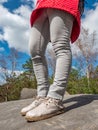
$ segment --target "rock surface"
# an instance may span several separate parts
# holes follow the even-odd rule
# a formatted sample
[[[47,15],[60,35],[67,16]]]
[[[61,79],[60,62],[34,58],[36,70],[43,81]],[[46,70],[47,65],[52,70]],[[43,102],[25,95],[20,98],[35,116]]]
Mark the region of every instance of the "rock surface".
[[[24,99],[33,98],[37,95],[37,90],[36,89],[28,88],[24,88],[21,90],[20,99]]]
[[[23,118],[20,114],[21,107],[22,108],[32,102],[33,99],[20,100],[16,101],[12,101],[8,102],[0,103],[0,130],[98,130],[98,95],[66,95],[64,98],[64,104],[66,108],[65,109],[65,113],[62,114],[45,120],[34,122],[27,122],[24,117]]]

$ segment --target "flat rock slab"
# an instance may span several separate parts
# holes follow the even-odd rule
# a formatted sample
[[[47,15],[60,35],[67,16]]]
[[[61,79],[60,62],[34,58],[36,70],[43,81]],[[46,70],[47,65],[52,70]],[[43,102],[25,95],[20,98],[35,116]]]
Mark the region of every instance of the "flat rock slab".
[[[13,101],[8,102],[0,103],[0,130],[98,130],[98,95],[68,95],[64,97],[64,104],[66,108],[65,109],[65,113],[61,114],[51,118],[44,120],[35,122],[31,122],[31,123],[26,121],[25,118],[20,115],[20,110],[27,105],[32,102],[33,99],[27,99],[23,100]]]

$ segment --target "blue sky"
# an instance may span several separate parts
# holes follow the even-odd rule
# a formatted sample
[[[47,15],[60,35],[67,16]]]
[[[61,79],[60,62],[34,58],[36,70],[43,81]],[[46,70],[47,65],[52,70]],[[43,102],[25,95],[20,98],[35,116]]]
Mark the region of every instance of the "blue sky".
[[[30,25],[29,20],[31,12],[33,9],[35,5],[36,1],[34,0],[0,0],[0,37],[0,56],[2,57],[6,57],[10,52],[10,48],[13,48],[17,50],[21,56],[22,58],[19,59],[20,66],[16,67],[16,71],[21,70],[21,67],[22,63],[26,63],[24,62],[29,58],[28,45],[29,36],[30,30]],[[96,31],[98,36],[98,0],[87,0],[86,4],[85,5],[85,10],[84,15],[82,19],[82,25],[90,30],[90,32]],[[76,61],[74,61],[75,58],[74,57],[75,53],[79,53],[79,50],[77,49],[75,49],[75,45],[72,45],[73,58],[73,66],[77,65],[76,64]],[[98,44],[97,43],[96,48],[98,48]],[[98,63],[98,62],[96,63],[97,65]],[[10,66],[9,69],[10,71]]]

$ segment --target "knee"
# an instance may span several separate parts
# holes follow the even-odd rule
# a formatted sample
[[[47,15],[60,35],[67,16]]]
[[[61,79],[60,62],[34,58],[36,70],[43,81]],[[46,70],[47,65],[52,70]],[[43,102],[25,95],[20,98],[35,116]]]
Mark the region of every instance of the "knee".
[[[39,49],[38,42],[35,38],[34,40],[30,40],[29,43],[29,52],[32,58],[33,58],[40,54]]]
[[[53,48],[55,53],[57,57],[60,56],[64,56],[68,54],[68,55],[72,55],[71,52],[70,42],[69,44],[67,41],[67,43],[64,41],[57,41],[53,43]]]

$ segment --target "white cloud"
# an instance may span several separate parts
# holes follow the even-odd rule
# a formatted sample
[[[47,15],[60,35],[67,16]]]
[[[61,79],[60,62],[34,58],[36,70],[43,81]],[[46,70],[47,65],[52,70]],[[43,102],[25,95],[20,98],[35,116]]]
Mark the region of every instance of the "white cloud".
[[[74,44],[76,43],[72,44],[71,43],[71,47],[73,56],[76,56],[78,53],[78,57],[81,53],[81,52],[77,46]]]
[[[32,6],[30,7],[34,7],[36,4],[37,0],[21,0],[21,2],[26,3],[26,4]]]
[[[34,0],[34,7],[36,5],[37,1],[38,0]]]
[[[0,0],[0,4],[1,4],[8,1],[9,0]]]
[[[85,16],[82,20],[82,26],[86,29],[88,29],[90,34],[94,32],[95,30],[96,32],[96,44],[94,48],[97,49],[98,47],[98,4],[95,4],[95,9],[92,9],[85,12]],[[80,54],[80,50],[78,48],[75,44],[74,42],[74,45],[71,46],[72,48],[73,55],[78,54]]]
[[[31,12],[30,8],[27,6],[22,6],[18,8],[18,9],[14,11],[14,13],[9,12],[6,8],[1,5],[0,6],[0,12],[3,12],[0,15],[0,27],[2,28],[3,32],[3,34],[0,34],[0,40],[2,40],[2,39],[8,42],[9,46],[9,47],[13,47],[18,50],[24,52],[28,52],[28,47],[29,31],[30,28],[29,19]]]
[[[27,18],[28,20],[31,12],[30,13],[31,9],[29,7],[29,6],[24,5],[26,6],[22,5],[21,5],[18,9],[14,10],[14,13],[18,15],[27,20]]]
[[[0,52],[4,51],[4,48],[2,47],[0,47]]]
[[[4,40],[3,39],[3,35],[1,33],[0,35],[0,41]]]
[[[84,27],[89,29],[90,31],[91,32],[96,31],[98,34],[98,4],[96,4],[96,7],[93,11],[93,9],[88,11],[87,13],[86,11],[85,17],[82,22],[83,22],[83,25]]]
[[[28,6],[28,4],[26,5],[22,5],[12,13],[7,10],[9,9],[7,9],[1,5],[0,6],[0,12],[3,12],[0,15],[0,29],[1,27],[4,33],[2,34],[0,34],[0,39],[1,41],[4,40],[8,42],[9,46],[9,47],[13,47],[18,50],[23,52],[27,52],[28,54],[28,45],[30,26],[29,20],[32,9]],[[85,16],[86,17],[82,19],[82,23],[84,27],[89,29],[90,31],[91,32],[96,31],[98,36],[98,24],[97,26],[98,20],[98,4],[96,4],[96,8],[94,10],[90,10],[86,12]],[[75,44],[71,46],[73,54],[74,55],[76,53],[80,53],[79,49],[75,46]],[[26,1],[25,2],[25,3],[30,2],[33,0],[28,0]],[[4,1],[6,2],[7,0],[1,0],[0,2],[4,2]],[[36,0],[34,0],[34,3],[36,3]],[[24,0],[22,0],[23,3]],[[97,46],[98,48],[98,43]]]

